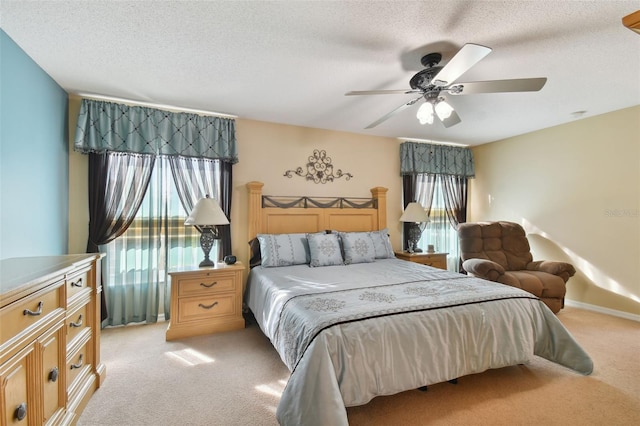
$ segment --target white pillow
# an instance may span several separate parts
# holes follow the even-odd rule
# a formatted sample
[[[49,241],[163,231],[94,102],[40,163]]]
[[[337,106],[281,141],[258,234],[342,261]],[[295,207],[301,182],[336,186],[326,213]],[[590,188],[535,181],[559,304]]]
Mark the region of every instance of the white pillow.
[[[339,265],[343,264],[343,260],[339,242],[338,234],[307,234],[307,238],[310,252],[310,260],[309,265],[312,267]]]
[[[374,262],[375,256],[374,242],[369,232],[351,232],[347,233],[341,232],[339,234],[341,240],[344,253],[344,263],[346,264],[367,263]]]
[[[258,234],[257,237],[260,245],[261,261],[261,265],[265,267],[272,267],[287,266],[303,264],[308,264],[310,260],[309,248],[306,234],[301,233],[297,234]]]

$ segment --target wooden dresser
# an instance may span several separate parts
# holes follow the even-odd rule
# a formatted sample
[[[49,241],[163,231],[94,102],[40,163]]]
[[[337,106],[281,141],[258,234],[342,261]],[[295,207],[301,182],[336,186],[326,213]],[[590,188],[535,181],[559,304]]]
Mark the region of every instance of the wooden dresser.
[[[401,251],[397,251],[395,254],[397,258],[404,260],[422,264],[433,267],[441,269],[447,270],[447,253],[428,253],[424,252],[418,253],[410,253]]]
[[[100,301],[101,285],[100,264],[101,254],[81,254],[73,255],[2,259],[0,266],[0,384],[0,425],[45,425],[74,424],[91,396],[105,378],[106,368],[100,361]]]
[[[170,271],[171,281],[171,298],[170,323],[166,332],[166,341],[185,337],[239,329],[244,328],[245,324],[242,312],[242,299],[243,277],[245,269],[242,263],[238,262],[232,265],[217,264],[213,267],[196,267]]]

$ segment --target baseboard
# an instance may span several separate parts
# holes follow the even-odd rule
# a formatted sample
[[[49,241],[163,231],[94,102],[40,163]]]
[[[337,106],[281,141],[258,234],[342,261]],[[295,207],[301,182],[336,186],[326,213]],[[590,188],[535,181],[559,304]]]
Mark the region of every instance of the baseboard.
[[[581,302],[575,301],[569,299],[565,299],[565,305],[567,306],[574,307],[597,312],[627,319],[635,321],[640,323],[640,315],[633,314],[622,311],[606,308],[594,305]]]

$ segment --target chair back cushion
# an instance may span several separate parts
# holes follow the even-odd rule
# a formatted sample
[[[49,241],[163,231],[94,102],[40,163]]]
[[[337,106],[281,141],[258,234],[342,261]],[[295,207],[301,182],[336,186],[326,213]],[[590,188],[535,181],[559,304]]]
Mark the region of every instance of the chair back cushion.
[[[517,223],[502,221],[496,222],[472,222],[460,224],[457,229],[460,245],[462,261],[474,258],[490,260],[499,264],[506,270],[513,271],[525,269],[527,264],[533,260],[526,234],[523,228]]]

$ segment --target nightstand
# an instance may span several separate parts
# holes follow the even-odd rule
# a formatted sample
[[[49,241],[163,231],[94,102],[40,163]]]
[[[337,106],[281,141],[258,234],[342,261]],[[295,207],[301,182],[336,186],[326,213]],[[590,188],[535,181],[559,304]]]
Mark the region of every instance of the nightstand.
[[[242,312],[242,291],[245,268],[242,263],[238,262],[232,265],[217,264],[213,267],[199,267],[184,268],[170,271],[171,281],[171,299],[170,322],[166,332],[166,341],[190,336],[201,335],[244,328],[245,324]]]
[[[447,253],[411,253],[400,251],[396,251],[395,254],[397,258],[404,260],[422,264],[445,270],[447,270]]]

